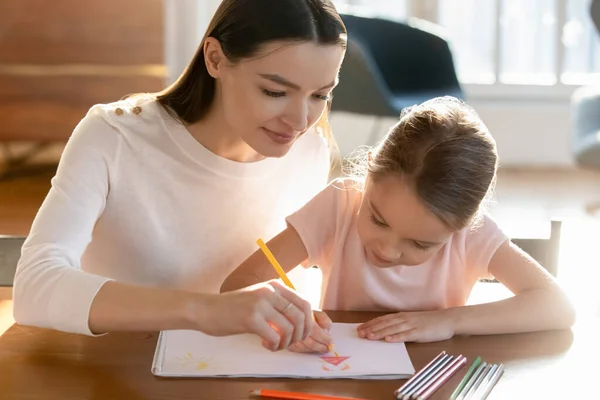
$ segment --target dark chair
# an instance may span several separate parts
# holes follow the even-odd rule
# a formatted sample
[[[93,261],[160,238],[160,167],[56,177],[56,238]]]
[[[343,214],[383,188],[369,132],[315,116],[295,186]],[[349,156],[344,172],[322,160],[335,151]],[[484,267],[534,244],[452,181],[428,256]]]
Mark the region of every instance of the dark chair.
[[[592,0],[590,3],[590,16],[593,23],[596,29],[597,33],[599,33],[600,35],[600,1],[598,0]]]
[[[552,275],[556,277],[558,272],[558,265],[560,241],[562,224],[562,221],[551,221],[551,232],[549,238],[539,239],[511,239],[511,241],[527,253],[549,271]]]
[[[551,274],[556,278],[558,270],[559,251],[562,222],[560,221],[551,221],[551,230],[549,238],[511,238],[511,242],[516,245],[528,254],[539,263]],[[481,279],[482,282],[499,282],[494,278],[490,279]]]
[[[572,124],[573,128],[571,145],[574,158],[577,165],[583,168],[595,170],[600,170],[600,85],[594,86],[585,86],[580,88],[575,91],[572,97]],[[595,26],[597,33],[600,33],[600,1],[594,0],[590,4],[590,13],[591,19]],[[600,208],[596,204],[594,208]]]
[[[370,18],[346,14],[341,14],[348,32],[348,48],[340,73],[340,81],[334,92],[335,99],[332,103],[332,111],[343,111],[380,117],[397,117],[404,108],[439,96],[450,95],[462,99],[464,95],[456,75],[452,55],[447,41],[440,36],[409,24],[378,18]]]
[[[25,239],[25,237],[15,236],[0,236],[0,287],[5,286],[12,287],[13,285],[14,277],[17,265],[21,255],[21,249]]]

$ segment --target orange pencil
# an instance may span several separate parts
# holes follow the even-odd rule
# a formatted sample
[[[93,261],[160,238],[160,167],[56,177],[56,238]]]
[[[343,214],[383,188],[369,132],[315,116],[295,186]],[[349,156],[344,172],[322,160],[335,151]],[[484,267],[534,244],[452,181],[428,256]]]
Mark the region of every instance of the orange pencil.
[[[290,392],[274,390],[269,390],[262,389],[250,392],[251,396],[258,396],[294,400],[366,400],[366,399],[343,397],[334,396],[322,395],[307,393]]]

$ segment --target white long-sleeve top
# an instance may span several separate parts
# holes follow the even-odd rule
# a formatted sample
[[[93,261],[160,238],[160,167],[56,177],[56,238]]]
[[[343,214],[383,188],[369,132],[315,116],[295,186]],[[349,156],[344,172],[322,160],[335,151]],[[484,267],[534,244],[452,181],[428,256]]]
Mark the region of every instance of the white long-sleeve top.
[[[156,101],[147,98],[94,106],[76,127],[63,153],[51,188],[34,221],[29,235],[23,247],[14,282],[14,317],[18,323],[92,335],[88,323],[91,303],[101,286],[109,279],[132,284],[217,293],[223,281],[256,247],[256,238],[270,239],[285,227],[285,217],[299,208],[326,185],[329,168],[329,155],[324,139],[311,131],[297,141],[287,155],[251,163],[238,163],[215,155],[194,139],[182,124],[173,119]]]

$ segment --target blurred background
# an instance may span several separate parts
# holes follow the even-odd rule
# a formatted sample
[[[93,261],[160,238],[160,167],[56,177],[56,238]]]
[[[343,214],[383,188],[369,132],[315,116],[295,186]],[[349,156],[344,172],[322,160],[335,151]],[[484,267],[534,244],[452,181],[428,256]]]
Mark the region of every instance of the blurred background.
[[[495,198],[490,210],[502,228],[521,246],[545,265],[568,290],[582,313],[600,314],[600,39],[593,17],[600,18],[596,2],[577,0],[334,0],[348,28],[350,42],[339,85],[335,90],[330,121],[343,156],[359,145],[373,145],[396,120],[402,108],[438,95],[450,94],[463,98],[477,110],[498,142],[501,165]],[[157,92],[175,79],[192,57],[220,0],[140,0],[89,2],[70,0],[1,0],[0,5],[0,237],[26,236],[34,216],[49,188],[60,154],[75,125],[93,104],[114,101],[131,92]],[[12,258],[0,249],[0,270],[10,268]],[[490,285],[477,287],[473,295],[492,290]],[[10,287],[10,279],[1,284]]]

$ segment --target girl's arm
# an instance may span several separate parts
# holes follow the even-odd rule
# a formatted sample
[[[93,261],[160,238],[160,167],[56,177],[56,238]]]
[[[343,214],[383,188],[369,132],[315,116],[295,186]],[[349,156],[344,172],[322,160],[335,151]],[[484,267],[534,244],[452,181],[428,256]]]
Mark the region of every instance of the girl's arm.
[[[333,245],[337,230],[338,219],[350,212],[356,212],[355,204],[348,201],[348,197],[353,193],[351,184],[337,179],[326,187],[296,212],[287,218],[287,228],[266,244],[286,273],[308,260],[310,254],[310,262],[318,264]],[[277,274],[258,246],[258,250],[242,263],[224,282],[221,287],[221,292],[229,291],[244,287],[255,283],[277,278]],[[319,267],[327,267],[325,264]]]
[[[455,334],[496,334],[558,329],[565,329],[571,327],[575,320],[575,311],[567,297],[554,278],[537,262],[511,242],[506,240],[498,249],[492,258],[489,267],[490,273],[500,282],[513,292],[516,296],[503,300],[485,304],[453,308],[445,310],[452,321]]]
[[[263,252],[259,249],[247,259],[226,279],[221,287],[221,293],[239,289],[255,283],[278,278],[277,274]],[[286,273],[308,259],[307,251],[298,233],[292,226],[288,224],[287,228],[267,243],[267,246]],[[292,345],[289,349],[296,352],[313,352],[320,353],[327,352],[332,339],[328,332],[332,323],[331,319],[321,311],[315,311],[315,318],[317,323],[313,325],[310,335],[307,339]]]
[[[358,336],[373,340],[385,340],[391,342],[428,342],[448,339],[456,334],[468,334],[475,335],[515,333],[569,328],[574,324],[575,314],[573,307],[553,277],[534,260],[507,239],[495,252],[489,264],[489,272],[514,293],[514,297],[499,301],[476,305],[456,307],[434,311],[401,312],[378,317],[358,327]]]
[[[352,212],[354,203],[347,203],[351,191],[343,181],[334,181],[319,193],[299,210],[287,218],[288,224],[287,228],[266,244],[286,273],[301,264],[309,260],[318,263],[331,247],[335,237],[339,217],[344,216],[346,212]],[[226,292],[248,286],[255,283],[277,278],[277,274],[265,255],[259,249],[241,264],[224,282],[221,287],[221,292]],[[328,332],[332,323],[331,319],[322,312],[318,311],[315,315],[316,322],[309,338],[292,346],[290,350],[301,352],[326,352],[332,340]]]
[[[227,292],[265,281],[279,278],[273,267],[260,249],[258,249],[233,272],[228,277],[221,286],[221,292]],[[286,273],[307,260],[308,256],[307,251],[300,237],[295,229],[290,224],[286,229],[280,233],[267,243],[267,246]]]

